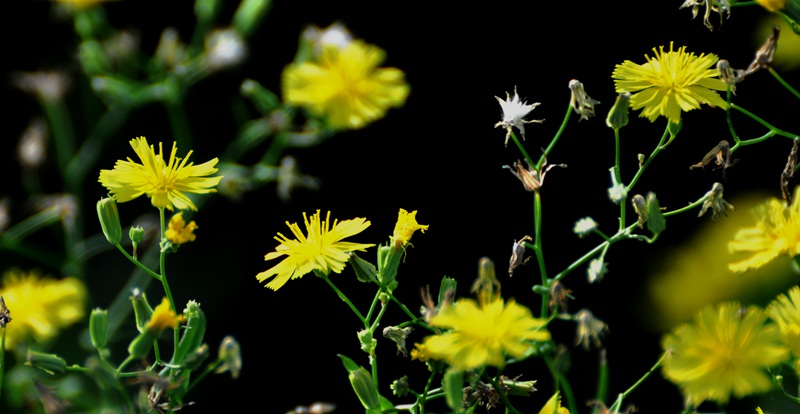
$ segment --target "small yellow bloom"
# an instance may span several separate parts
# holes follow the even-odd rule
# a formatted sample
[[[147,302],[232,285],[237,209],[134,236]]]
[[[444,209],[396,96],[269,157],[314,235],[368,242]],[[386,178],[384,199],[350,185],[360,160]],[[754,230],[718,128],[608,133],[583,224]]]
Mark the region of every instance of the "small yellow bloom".
[[[741,252],[749,252],[754,253],[751,257],[729,265],[730,270],[736,272],[743,272],[750,269],[755,269],[765,265],[780,255],[785,254],[796,256],[800,254],[800,187],[796,187],[792,205],[787,207],[784,202],[775,198],[771,198],[764,204],[758,206],[753,210],[758,220],[756,227],[740,229],[728,245],[730,253]]]
[[[710,400],[725,404],[732,394],[738,398],[768,391],[774,386],[765,369],[782,363],[788,357],[788,349],[783,345],[778,327],[767,322],[767,314],[756,307],[742,308],[737,302],[727,302],[714,306],[706,307],[697,314],[694,322],[683,324],[664,337],[662,345],[668,355],[663,364],[663,372],[665,377],[680,387],[687,398],[695,405]]]
[[[414,348],[410,351],[410,355],[412,360],[418,360],[424,362],[430,359],[430,355],[425,344],[415,343]]]
[[[769,11],[774,13],[784,9],[786,4],[786,0],[756,0],[756,2]]]
[[[714,90],[727,91],[727,84],[718,78],[718,71],[713,67],[719,58],[713,54],[701,54],[697,56],[693,53],[685,53],[685,46],[675,51],[671,42],[669,51],[665,52],[663,45],[659,50],[653,49],[655,57],[644,56],[648,62],[640,65],[627,60],[616,66],[612,74],[615,84],[616,92],[631,92],[630,103],[633,110],[644,109],[639,116],[648,118],[652,123],[659,116],[665,116],[671,123],[680,124],[681,112],[700,108],[701,103],[726,109],[729,105]]]
[[[570,414],[569,410],[561,405],[561,398],[559,392],[556,392],[548,401],[542,408],[539,412],[539,414]]]
[[[156,332],[160,332],[168,328],[176,329],[183,320],[183,316],[177,314],[171,307],[168,299],[164,297],[161,303],[154,309],[151,317],[145,328],[146,331]]]
[[[153,146],[148,144],[145,137],[138,137],[129,142],[141,161],[141,165],[130,159],[117,161],[113,170],[100,170],[99,182],[109,190],[117,202],[126,202],[143,195],[150,197],[152,205],[158,208],[198,210],[186,193],[202,194],[216,192],[214,188],[221,180],[222,176],[208,177],[217,172],[215,166],[219,159],[215,158],[198,166],[188,161],[193,151],[188,152],[185,158],[176,157],[177,147],[174,142],[168,162],[165,163],[162,143],[159,143],[159,151],[157,155]]]
[[[316,61],[290,64],[284,69],[282,77],[282,87],[284,100],[289,103],[306,107],[314,114],[325,118],[329,127],[339,129],[345,128],[357,129],[383,117],[388,108],[402,106],[410,90],[402,71],[396,68],[378,68],[385,58],[385,52],[376,46],[367,44],[357,39],[341,47],[334,45],[326,46]]]
[[[779,295],[776,299],[771,302],[767,309],[770,318],[778,324],[782,336],[785,344],[789,346],[793,354],[796,358],[800,358],[800,288],[795,286],[788,292],[788,296],[784,294]]]
[[[6,327],[6,349],[11,349],[18,343],[31,339],[40,343],[45,342],[57,336],[59,330],[81,320],[85,314],[84,303],[87,295],[85,286],[78,278],[70,277],[59,280],[43,277],[36,271],[25,272],[15,269],[6,272],[3,277],[0,293],[11,315],[12,319]]]
[[[332,271],[336,273],[341,273],[349,257],[348,253],[352,251],[364,251],[375,244],[367,244],[347,242],[341,240],[357,234],[369,227],[371,223],[364,218],[357,218],[339,222],[335,220],[331,223],[329,211],[325,219],[321,220],[320,213],[318,209],[310,218],[303,212],[307,236],[302,233],[297,223],[285,222],[297,239],[291,240],[279,232],[275,239],[280,243],[273,252],[267,254],[264,260],[270,260],[283,256],[288,256],[279,263],[266,271],[259,273],[256,277],[261,282],[274,276],[276,277],[265,286],[276,291],[290,279],[299,278],[308,273],[314,271],[327,275]]]
[[[194,221],[191,221],[187,226],[182,216],[182,212],[179,212],[172,216],[169,221],[168,228],[165,232],[165,237],[175,245],[180,245],[187,242],[193,241],[197,238],[194,232],[198,227]]]
[[[550,339],[550,333],[545,329],[546,321],[533,318],[529,309],[511,300],[507,303],[500,299],[479,306],[473,299],[462,299],[442,310],[431,319],[431,325],[450,330],[441,334],[427,337],[423,344],[427,350],[427,355],[432,358],[444,360],[454,368],[460,370],[467,370],[488,365],[499,367],[505,366],[506,356],[518,358],[523,356],[532,348],[532,341],[544,341]]]
[[[410,213],[403,209],[400,208],[397,222],[394,229],[393,236],[391,237],[392,243],[395,249],[401,248],[405,249],[406,246],[410,244],[410,239],[415,231],[419,230],[423,233],[428,229],[429,225],[422,225],[417,222],[415,217],[417,212],[416,210]]]

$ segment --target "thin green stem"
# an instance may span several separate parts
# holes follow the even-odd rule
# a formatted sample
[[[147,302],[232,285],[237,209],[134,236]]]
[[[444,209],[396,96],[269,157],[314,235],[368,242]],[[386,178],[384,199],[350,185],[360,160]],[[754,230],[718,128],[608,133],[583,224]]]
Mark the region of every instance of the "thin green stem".
[[[514,132],[510,132],[510,135],[515,144],[522,154],[524,159],[525,159],[528,166],[534,166],[533,162],[529,155],[522,145],[522,144]]]
[[[800,99],[800,93],[788,83],[771,67],[766,67],[770,73],[778,82],[798,99]]]
[[[64,187],[68,192],[72,193],[80,183],[77,182],[70,182],[64,174],[67,170],[68,165],[74,154],[75,150],[75,136],[73,127],[68,110],[64,102],[59,99],[42,99],[41,104],[50,124],[50,130],[53,135],[52,141],[55,148],[57,165],[65,180]]]
[[[131,362],[135,359],[134,356],[129,354],[120,364],[116,369],[116,375],[118,378],[121,374],[123,369]]]
[[[324,280],[334,290],[341,300],[343,300],[359,319],[368,327],[368,322],[366,318],[361,314],[349,298],[332,283],[328,276],[323,274],[319,273],[315,270],[315,274]]]
[[[567,106],[567,110],[558,131],[557,132],[535,166],[535,170],[539,171],[543,166],[547,156],[551,151],[554,147],[559,139],[563,134],[565,130],[571,115],[573,111],[571,104]]]
[[[214,371],[225,362],[219,359],[206,366],[206,368],[194,379],[192,381],[187,388],[187,393],[192,390],[195,386],[209,374]]]
[[[623,400],[648,378],[649,376],[659,368],[665,359],[667,355],[665,352],[652,367],[635,383],[627,390],[619,395],[617,399],[614,404],[609,408],[610,412],[618,412],[620,409]]]
[[[173,138],[179,148],[192,148],[192,142],[190,124],[182,104],[180,103],[165,102],[165,105],[167,112],[173,135]]]
[[[614,166],[615,182],[618,183],[622,183],[621,172],[621,145],[620,141],[619,128],[614,128],[615,144],[615,162]],[[627,204],[625,201],[627,196],[623,196],[619,203],[620,209],[619,226],[620,231],[625,225],[626,221],[626,214]]]
[[[666,147],[665,142],[666,138],[670,135],[669,132],[668,127],[666,127],[658,144],[636,173],[634,177],[631,181],[626,188],[626,192],[630,192],[638,181],[642,175],[654,158],[658,155],[660,151]]]
[[[162,281],[162,276],[156,273],[140,262],[135,258],[130,255],[118,242],[115,246],[116,246],[119,251],[130,261],[140,269],[157,280]]]
[[[735,147],[739,145],[740,139],[736,133],[733,125],[731,113],[730,109],[732,105],[732,90],[730,84],[727,88],[726,100],[728,105],[728,109],[726,109],[726,120],[732,137],[735,143]]]
[[[159,263],[162,286],[170,304],[171,309],[178,315],[178,311],[167,279],[166,270],[166,256],[167,252],[163,247],[160,251]],[[166,223],[164,207],[159,207],[160,227],[161,228],[160,235],[161,244],[166,240],[165,232],[167,227]],[[179,342],[179,327],[173,328],[173,356],[176,354]]]
[[[393,302],[395,302],[407,316],[411,319],[410,323],[417,324],[415,325],[421,326],[433,332],[434,330],[424,322],[424,320],[415,315],[401,302],[390,292],[385,290],[384,289],[383,293],[387,294]],[[401,327],[404,327],[404,324],[401,324]]]
[[[600,349],[599,362],[598,385],[595,400],[597,401],[605,401],[607,397],[609,384],[609,368],[605,349]],[[595,408],[594,412],[596,413],[599,411]]]
[[[747,110],[738,105],[731,103],[730,107],[739,111],[746,115],[768,129],[772,130],[775,134],[790,138],[800,138],[800,135],[791,133],[780,129],[775,127],[758,116]]]
[[[542,212],[541,197],[539,191],[534,191],[534,250],[539,269],[542,286],[549,289],[550,285],[550,282],[547,275],[542,245],[542,231],[541,227],[542,221]],[[540,317],[546,317],[549,309],[546,300],[543,300],[541,306]]]
[[[374,333],[376,329],[377,329],[384,314],[387,308],[388,307],[382,304],[379,312],[375,319],[370,327],[369,326],[370,331]],[[368,323],[369,319],[367,319]]]
[[[380,295],[382,290],[378,290],[375,295],[371,304],[368,312],[366,316],[366,320],[364,324],[365,329],[369,328],[369,322],[372,318],[372,316],[376,307],[379,302]]]

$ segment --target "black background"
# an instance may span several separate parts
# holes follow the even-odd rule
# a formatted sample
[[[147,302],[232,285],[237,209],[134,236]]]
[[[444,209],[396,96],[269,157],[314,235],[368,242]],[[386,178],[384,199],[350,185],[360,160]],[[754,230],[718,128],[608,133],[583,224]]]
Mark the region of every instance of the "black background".
[[[752,31],[756,20],[767,13],[759,8],[734,9],[732,16],[710,33],[679,1],[437,3],[348,1],[344,2],[278,1],[250,43],[250,57],[244,65],[202,81],[187,98],[196,163],[215,157],[237,133],[230,103],[243,78],[253,78],[277,92],[282,67],[294,57],[299,34],[308,23],[324,27],[340,20],[357,36],[388,51],[387,65],[403,69],[412,88],[407,104],[364,130],[346,132],[315,148],[291,150],[303,172],[323,179],[319,192],[298,191],[291,203],[278,203],[271,185],[247,195],[239,203],[215,196],[196,215],[198,240],[168,259],[175,301],[199,300],[208,317],[207,339],[212,348],[228,333],[241,342],[244,367],[240,378],[210,377],[189,398],[197,403],[186,412],[243,411],[279,413],[317,401],[336,402],[341,413],[361,411],[336,354],[345,354],[367,366],[355,335],[360,325],[324,283],[309,275],[274,292],[257,283],[255,274],[275,264],[263,262],[263,255],[275,248],[274,233],[288,231],[284,222],[302,222],[302,212],[331,210],[334,218],[367,217],[373,225],[352,241],[380,243],[390,236],[399,208],[419,211],[417,218],[431,230],[417,235],[400,271],[398,295],[414,310],[419,304],[419,286],[437,287],[444,274],[459,280],[459,295],[466,296],[482,256],[495,260],[505,295],[538,309],[539,297],[530,290],[539,277],[533,262],[508,279],[505,272],[512,242],[532,232],[532,197],[503,167],[521,158],[514,146],[503,147],[504,130],[492,128],[502,114],[494,97],[517,88],[522,99],[542,104],[528,117],[547,121],[529,126],[525,146],[534,159],[557,130],[569,103],[568,81],[578,78],[599,105],[597,118],[579,122],[575,116],[549,161],[570,166],[550,172],[543,190],[545,251],[548,269],[554,274],[596,245],[597,240],[578,240],[571,230],[575,220],[591,214],[608,232],[615,228],[618,208],[607,201],[608,168],[613,165],[613,134],[603,121],[616,96],[611,78],[614,66],[627,59],[639,63],[659,45],[688,45],[689,52],[714,52],[737,67],[747,66],[753,55]],[[612,396],[633,384],[659,358],[661,333],[647,328],[646,310],[637,303],[651,262],[661,247],[684,241],[698,221],[692,214],[675,218],[657,245],[629,242],[614,246],[607,257],[612,271],[600,284],[587,285],[582,268],[566,280],[576,298],[574,309],[587,307],[612,326],[605,343],[611,368]],[[35,100],[10,86],[8,72],[65,66],[78,76],[71,22],[54,19],[50,2],[31,1],[5,5],[2,95],[5,101],[2,164],[6,174],[1,193],[19,198],[14,144],[29,120],[40,112]],[[684,133],[660,156],[636,188],[657,193],[663,205],[678,206],[701,197],[720,174],[687,169],[726,135],[724,111],[706,108],[684,114]],[[187,41],[195,24],[191,2],[120,2],[104,5],[113,26],[140,30],[143,50],[152,52],[164,27],[175,26]],[[744,155],[752,164],[729,171],[726,196],[765,186],[778,197],[777,182],[789,147],[783,141],[756,146]],[[143,135],[151,142],[172,140],[164,109],[154,105],[143,108],[127,122],[98,168],[111,168],[115,160],[131,156],[128,140]],[[93,306],[107,306],[122,284],[130,265],[120,256],[111,254],[98,259],[87,276]],[[632,113],[630,126],[623,130],[623,177],[634,173],[637,153],[650,153],[663,130],[663,117],[652,124]],[[628,400],[645,412],[678,412],[682,406],[679,391],[656,374]],[[798,111],[764,92],[773,82],[765,75],[748,80],[737,96],[745,107],[759,105],[778,124]],[[393,344],[379,338],[382,393],[390,396],[389,383],[403,372],[412,375],[412,387],[420,388],[427,372],[423,364],[396,357]],[[570,378],[580,403],[594,397],[598,352],[574,349]],[[522,372],[511,366],[506,373],[539,380],[541,393],[517,406],[525,412],[537,412],[552,391],[544,364],[535,361]],[[349,269],[332,279],[363,308],[371,301],[371,289],[357,282]],[[86,182],[87,233],[100,231],[93,221],[94,201],[106,192],[97,182]],[[143,199],[120,205],[123,219],[148,210],[149,204]],[[572,343],[572,326],[553,328],[558,342]],[[27,265],[23,259],[4,254],[2,268]],[[236,8],[232,1],[224,7],[218,22],[224,26]],[[402,314],[392,307],[384,319],[385,324],[403,322]],[[81,129],[80,105],[71,107]]]

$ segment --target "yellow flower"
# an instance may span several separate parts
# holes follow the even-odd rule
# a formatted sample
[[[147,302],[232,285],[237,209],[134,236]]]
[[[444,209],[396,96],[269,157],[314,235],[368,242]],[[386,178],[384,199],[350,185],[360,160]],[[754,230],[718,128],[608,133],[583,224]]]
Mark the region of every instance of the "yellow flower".
[[[66,5],[72,6],[79,9],[90,8],[103,3],[112,0],[54,0],[58,3]]]
[[[326,46],[317,60],[288,65],[283,72],[282,79],[283,98],[286,102],[307,107],[315,115],[324,117],[329,127],[338,129],[342,128],[357,129],[383,117],[387,108],[403,106],[410,89],[404,78],[404,73],[396,68],[378,68],[385,58],[385,52],[376,46],[367,44],[357,39],[341,47],[333,45]]]
[[[154,146],[148,144],[145,137],[138,137],[129,142],[141,161],[141,165],[130,159],[117,161],[113,170],[100,170],[99,180],[111,193],[118,202],[126,202],[143,195],[150,197],[153,206],[172,210],[176,208],[198,210],[186,193],[195,193],[200,194],[216,192],[214,188],[223,177],[207,177],[216,172],[217,158],[196,166],[188,160],[192,153],[190,150],[184,159],[176,157],[177,147],[174,142],[168,163],[164,161],[162,144],[159,142],[159,154],[155,152]]]
[[[548,401],[542,408],[539,412],[539,414],[570,414],[569,410],[561,405],[561,399],[559,393],[560,392],[556,392]]]
[[[259,273],[256,277],[261,282],[271,277],[276,277],[265,286],[276,291],[290,279],[299,278],[308,273],[314,271],[327,275],[332,271],[338,274],[342,271],[351,251],[364,251],[375,244],[343,242],[343,239],[360,233],[372,224],[364,218],[357,218],[339,222],[335,219],[331,225],[329,211],[325,220],[321,220],[319,209],[317,212],[309,218],[303,213],[307,235],[302,233],[297,223],[285,222],[297,239],[291,240],[279,232],[275,239],[280,243],[273,252],[267,254],[264,260],[271,260],[283,256],[287,256],[278,264],[266,271]]]
[[[630,101],[633,110],[644,108],[639,116],[648,118],[652,122],[659,116],[665,116],[671,123],[680,123],[681,112],[700,108],[700,103],[727,109],[727,102],[712,90],[727,91],[727,85],[717,77],[718,71],[712,68],[719,58],[713,54],[701,54],[697,56],[693,53],[685,53],[685,45],[674,52],[670,42],[670,50],[665,53],[663,45],[658,52],[654,47],[655,59],[645,55],[647,62],[641,65],[626,61],[616,66],[612,75],[617,93],[628,92],[632,93]]]
[[[784,9],[786,4],[786,0],[756,0],[756,2],[766,9],[771,12],[777,12]]]
[[[788,296],[784,294],[779,295],[776,299],[771,302],[767,309],[770,318],[778,324],[784,343],[788,345],[795,357],[800,357],[800,287],[794,286],[789,292]]]
[[[175,245],[178,245],[195,240],[197,236],[193,233],[198,227],[194,221],[191,221],[187,226],[182,216],[182,212],[179,212],[171,217],[168,225],[168,229],[165,232],[165,237]]]
[[[154,310],[149,321],[145,326],[145,331],[155,332],[159,333],[168,328],[176,329],[183,319],[183,316],[177,314],[171,307],[168,300],[165,296],[161,302]]]
[[[424,362],[430,359],[430,355],[425,344],[415,343],[414,345],[414,349],[411,350],[410,355],[412,360],[418,360]]]
[[[394,229],[393,236],[391,237],[392,243],[395,249],[402,248],[404,249],[409,243],[412,236],[415,231],[419,230],[423,233],[428,229],[429,225],[422,225],[417,222],[415,217],[417,212],[416,210],[410,213],[403,209],[400,208],[397,222]]]
[[[800,187],[796,187],[792,205],[786,207],[784,202],[774,198],[769,199],[766,203],[755,207],[754,212],[759,221],[755,227],[740,229],[728,245],[730,253],[739,252],[753,252],[752,256],[738,262],[729,264],[729,270],[736,272],[741,272],[763,266],[782,254],[793,256],[800,254]]]
[[[772,388],[772,381],[763,369],[782,363],[788,355],[788,350],[782,343],[778,328],[773,324],[765,324],[767,317],[766,313],[755,307],[742,308],[737,302],[726,302],[718,305],[706,307],[697,314],[694,322],[683,324],[664,337],[662,345],[668,355],[663,364],[663,374],[671,381],[679,385],[687,398],[696,406],[707,399],[726,404],[732,394],[738,398],[753,394],[765,392]]]
[[[533,318],[529,309],[510,300],[506,305],[501,298],[480,306],[473,299],[463,299],[442,310],[430,320],[432,326],[448,329],[451,331],[427,337],[423,343],[429,357],[444,360],[455,369],[466,370],[488,365],[504,367],[506,355],[518,358],[524,356],[532,347],[531,341],[544,341],[550,338],[549,332],[544,329],[546,321]]]
[[[84,315],[84,303],[87,295],[85,286],[78,278],[70,277],[59,280],[43,277],[35,271],[25,272],[15,269],[5,272],[0,293],[12,317],[6,328],[6,349],[10,349],[19,343],[31,338],[37,342],[45,342],[57,336],[59,330],[81,320]]]

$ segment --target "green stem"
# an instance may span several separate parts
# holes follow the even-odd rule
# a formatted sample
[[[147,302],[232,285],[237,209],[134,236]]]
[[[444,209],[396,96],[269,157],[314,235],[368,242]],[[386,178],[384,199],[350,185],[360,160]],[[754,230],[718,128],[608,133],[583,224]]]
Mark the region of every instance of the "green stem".
[[[638,181],[639,179],[652,161],[659,153],[663,149],[666,147],[665,142],[666,139],[670,134],[667,126],[665,129],[660,141],[651,154],[645,161],[641,167],[639,168],[634,177],[626,188],[626,192],[630,192]]]
[[[156,273],[148,268],[143,264],[133,257],[118,243],[115,245],[119,251],[130,261],[143,271],[157,280],[162,281],[162,276]]]
[[[510,135],[515,144],[522,154],[528,166],[534,166],[533,162],[529,155],[522,145],[521,141],[519,140],[514,132],[511,132]]]
[[[212,363],[206,366],[206,367],[196,378],[192,380],[187,389],[187,393],[192,390],[195,386],[209,374],[214,371],[220,366],[222,365],[224,361],[218,359]]]
[[[391,293],[387,291],[383,291],[383,293],[387,294],[393,302],[395,302],[407,316],[411,319],[410,323],[415,324],[431,331],[434,332],[434,330],[424,322],[424,320],[420,318],[415,315],[401,302]],[[401,327],[406,327],[404,326],[408,324],[401,324]]]
[[[192,142],[190,128],[190,124],[183,106],[179,103],[166,102],[165,104],[173,135],[173,138],[179,148],[192,148]]]
[[[771,67],[767,67],[768,70],[772,75],[778,82],[798,99],[800,99],[800,93],[795,89],[788,83]]]
[[[550,357],[545,355],[544,360],[554,380],[554,387],[561,390],[567,402],[568,408],[571,413],[578,413],[577,404],[573,391],[568,381],[564,375],[556,370]]]
[[[81,145],[74,157],[70,160],[65,174],[67,181],[82,182],[89,171],[94,171],[94,167],[108,139],[113,136],[128,117],[129,109],[125,106],[115,103],[109,106],[105,113],[100,119],[85,141]]]
[[[541,197],[539,191],[534,191],[534,230],[535,234],[534,239],[534,247],[533,249],[538,263],[542,286],[549,289],[550,283],[547,274],[542,246],[541,228],[542,218],[542,212]],[[543,300],[541,306],[540,317],[546,317],[549,309],[547,304],[547,300]]]
[[[6,335],[6,331],[5,326],[0,327],[0,385],[0,403],[2,400],[2,388],[4,380],[5,362],[5,351]]]
[[[739,111],[743,113],[763,126],[772,131],[776,134],[789,138],[794,138],[792,139],[800,138],[800,135],[781,130],[767,122],[758,116],[745,109],[738,105],[731,103],[730,107]]]
[[[78,182],[70,182],[65,175],[69,162],[72,158],[75,151],[75,136],[73,126],[68,111],[64,102],[60,99],[46,100],[42,99],[41,103],[50,125],[50,130],[53,135],[52,141],[55,148],[57,165],[65,180],[64,185],[66,191],[72,193],[75,188],[81,183]]]
[[[535,166],[535,170],[538,171],[542,168],[547,156],[551,151],[559,139],[563,134],[565,130],[571,115],[573,111],[571,104],[567,105],[567,110],[561,124],[559,129],[544,152]]]
[[[169,302],[172,310],[178,315],[178,311],[166,276],[166,250],[162,248],[160,251],[159,267],[162,285]],[[166,223],[164,207],[159,207],[160,227],[161,228],[160,235],[160,239],[162,243],[166,240],[165,231],[166,233]],[[173,328],[173,356],[176,354],[179,342],[179,327]]]
[[[322,274],[315,270],[314,269],[315,274],[319,277],[326,281],[327,284],[334,290],[341,300],[343,300],[348,306],[365,325],[368,326],[368,321],[358,310],[345,294],[336,287],[332,282],[327,275]]]
[[[726,120],[732,137],[736,143],[734,147],[738,146],[740,139],[736,133],[733,125],[731,113],[730,109],[732,105],[732,90],[730,84],[727,88],[727,92],[726,99],[728,105],[728,109],[726,109]]]
[[[369,322],[372,318],[372,316],[376,307],[379,302],[380,295],[382,290],[378,290],[375,295],[371,304],[368,312],[365,319],[366,319],[364,326],[365,329],[369,328]]]
[[[614,128],[615,142],[615,158],[614,171],[616,183],[622,183],[621,172],[621,145],[620,141],[619,128]],[[626,201],[627,197],[625,194],[619,202],[620,209],[619,226],[620,231],[625,226],[626,220],[626,213],[627,205]],[[626,193],[627,195],[627,188]]]
[[[648,377],[660,367],[667,355],[665,352],[652,367],[649,371],[645,373],[642,377],[627,390],[619,395],[617,399],[613,405],[609,408],[610,412],[618,412],[620,409],[623,400],[648,378]]]
[[[606,356],[606,350],[601,348],[599,358],[599,366],[598,383],[597,392],[595,398],[596,401],[605,401],[607,397],[608,392],[609,378],[609,369]],[[598,413],[598,407],[593,410],[594,413]]]
[[[131,362],[136,358],[132,357],[134,356],[129,354],[120,364],[116,369],[116,375],[118,378],[121,374],[123,369]]]

